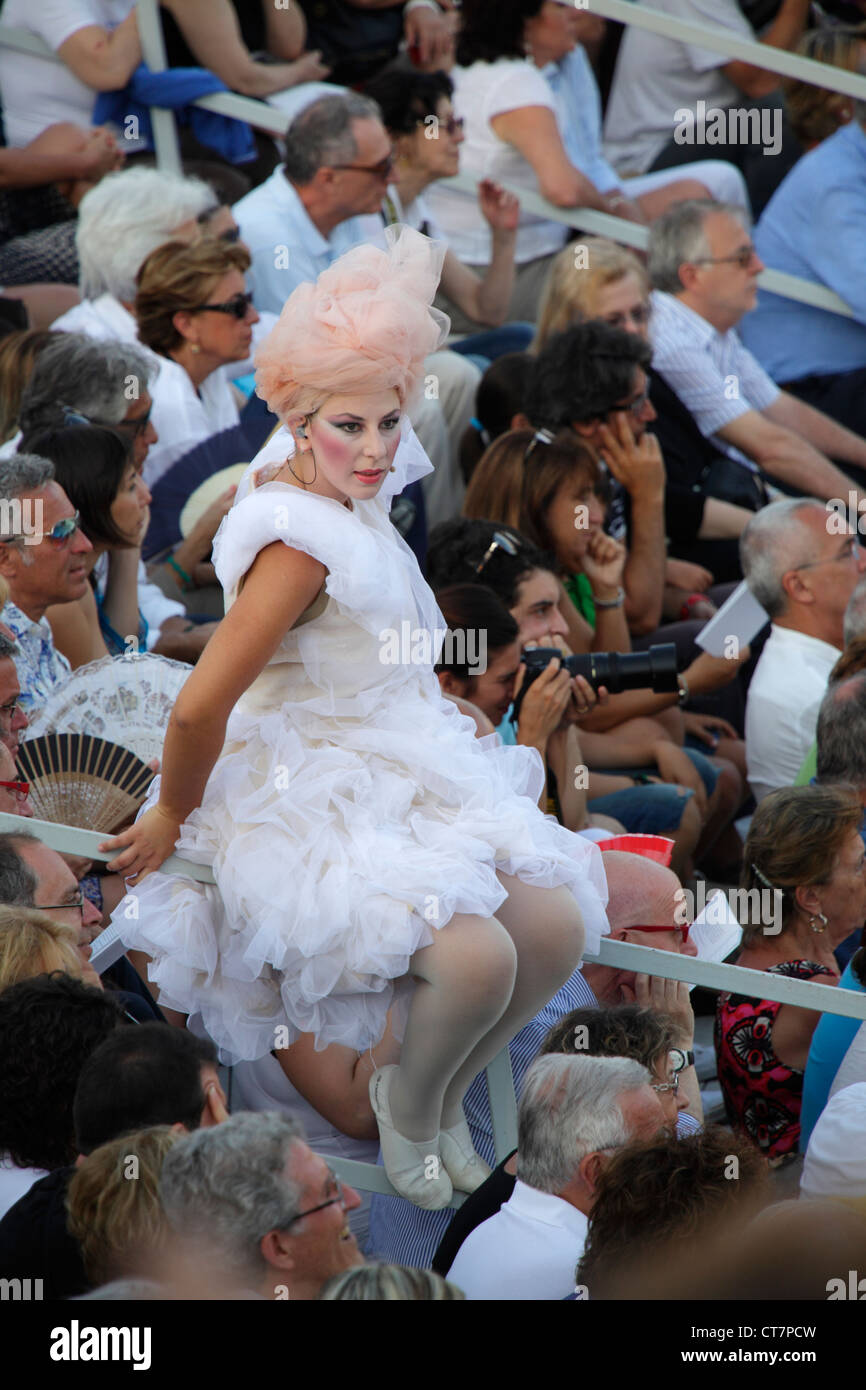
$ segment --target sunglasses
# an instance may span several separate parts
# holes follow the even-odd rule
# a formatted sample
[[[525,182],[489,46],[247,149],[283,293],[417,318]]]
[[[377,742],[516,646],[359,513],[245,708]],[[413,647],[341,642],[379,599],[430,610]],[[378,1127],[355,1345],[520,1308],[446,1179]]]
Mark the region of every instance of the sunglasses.
[[[451,115],[444,119],[436,118],[437,122],[432,128],[438,132],[438,127],[443,127],[449,136],[453,136],[464,131],[465,125],[465,118],[459,118]],[[420,126],[424,125],[427,130],[431,128],[425,124],[428,117],[423,120],[419,120],[416,124]],[[569,5],[572,0],[568,0]]]
[[[514,539],[503,532],[498,531],[494,533],[491,543],[480,562],[475,568],[474,573],[480,574],[497,549],[501,549],[510,556],[515,556],[518,552],[519,546]]]
[[[69,540],[80,527],[81,521],[80,512],[76,510],[72,516],[64,518],[56,523],[54,527],[43,537],[58,544],[62,544]]]
[[[676,923],[669,925],[633,925],[626,929],[631,932],[651,933],[668,932],[680,932],[682,935],[682,941],[684,945],[688,940],[691,924],[684,925]]]
[[[382,178],[387,178],[394,168],[395,158],[393,152],[373,166],[361,166],[341,164],[335,164],[327,167],[336,170],[363,172]]]
[[[95,417],[88,417],[79,411],[61,404],[65,426],[92,426],[127,432],[134,438],[143,435],[147,428],[152,414],[153,404],[144,415],[134,420],[122,420],[118,422],[108,422]]]
[[[692,262],[696,265],[733,263],[742,269],[747,269],[757,255],[756,247],[749,245],[726,257],[705,257]]]
[[[6,788],[13,791],[18,802],[23,802],[27,799],[30,789],[30,783],[27,781],[0,781],[0,787]]]
[[[226,302],[215,304],[204,304],[193,312],[216,312],[229,315],[240,321],[244,320],[253,302],[253,296],[251,292],[239,293]]]

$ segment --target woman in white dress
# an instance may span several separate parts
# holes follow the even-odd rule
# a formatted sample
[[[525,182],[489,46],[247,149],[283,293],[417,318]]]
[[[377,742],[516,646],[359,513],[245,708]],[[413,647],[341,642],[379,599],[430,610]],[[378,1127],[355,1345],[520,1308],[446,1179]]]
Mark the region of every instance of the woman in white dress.
[[[274,332],[258,353],[258,391],[286,424],[281,454],[269,468],[251,464],[215,543],[215,565],[226,594],[227,614],[177,701],[165,742],[159,800],[106,848],[124,850],[111,865],[137,883],[138,921],[121,923],[125,942],[149,953],[162,1004],[200,1017],[226,1059],[253,1059],[311,1032],[321,1048],[336,1042],[364,1051],[383,1037],[388,1012],[402,1047],[399,1063],[376,1070],[370,1084],[386,1171],[399,1193],[431,1209],[480,1184],[488,1171],[473,1149],[461,1106],[466,1085],[552,995],[606,929],[606,886],[598,849],[543,816],[536,805],[544,773],[538,754],[475,738],[475,725],[441,694],[432,667],[444,623],[413,556],[388,519],[392,495],[431,468],[403,414],[448,323],[430,307],[441,267],[442,249],[408,228],[385,251],[358,247],[289,298]],[[179,854],[213,866],[217,888],[154,873],[176,846]]]

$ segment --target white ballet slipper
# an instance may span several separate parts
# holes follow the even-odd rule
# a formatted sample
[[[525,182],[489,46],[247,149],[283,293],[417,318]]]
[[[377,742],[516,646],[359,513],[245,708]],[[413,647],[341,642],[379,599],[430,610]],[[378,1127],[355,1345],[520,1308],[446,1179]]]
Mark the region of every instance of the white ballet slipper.
[[[468,1193],[475,1191],[490,1175],[492,1170],[475,1150],[467,1122],[463,1117],[454,1127],[440,1131],[440,1147],[443,1165],[455,1189]]]
[[[428,1209],[439,1209],[447,1205],[453,1195],[452,1183],[445,1169],[440,1152],[438,1135],[428,1141],[409,1141],[395,1129],[391,1116],[388,1095],[390,1084],[398,1068],[393,1064],[379,1069],[372,1074],[369,1085],[370,1100],[378,1124],[381,1148],[386,1174],[398,1193],[416,1205]]]

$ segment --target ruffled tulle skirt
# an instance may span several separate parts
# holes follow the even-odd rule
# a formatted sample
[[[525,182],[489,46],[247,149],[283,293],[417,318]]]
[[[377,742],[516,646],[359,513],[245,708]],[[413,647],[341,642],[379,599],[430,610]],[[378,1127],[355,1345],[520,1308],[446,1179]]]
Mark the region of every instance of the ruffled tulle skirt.
[[[498,872],[541,887],[568,886],[582,909],[589,951],[606,930],[606,889],[598,849],[537,810],[544,772],[537,752],[474,738],[473,724],[440,696],[409,697],[372,722],[327,719],[288,707],[268,713],[232,713],[224,746],[199,807],[183,826],[176,853],[214,868],[215,888],[158,872],[137,887],[138,919],[120,924],[124,941],[154,957],[150,973],[165,1006],[199,1016],[226,1061],[254,1059],[304,1033],[313,1033],[320,1048],[336,1042],[363,1051],[382,1037],[390,1007],[399,1037],[412,984],[405,978],[412,958],[456,912],[491,917],[507,896]]]

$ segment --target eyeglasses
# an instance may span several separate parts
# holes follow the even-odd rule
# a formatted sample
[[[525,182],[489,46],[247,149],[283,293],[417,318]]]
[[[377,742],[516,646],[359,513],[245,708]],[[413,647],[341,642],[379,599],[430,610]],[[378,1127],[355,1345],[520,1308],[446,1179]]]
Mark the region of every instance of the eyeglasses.
[[[479,564],[475,567],[474,574],[480,574],[497,549],[501,549],[510,556],[514,556],[518,553],[519,545],[514,539],[503,532],[499,531],[493,533],[492,541]]]
[[[0,781],[0,787],[9,789],[14,792],[16,800],[20,803],[25,801],[29,795],[30,787],[30,783],[26,781]]]
[[[0,717],[8,721],[13,720],[16,711],[23,711],[23,707],[21,703],[20,696],[0,706]]]
[[[858,538],[855,534],[848,540],[842,550],[837,554],[822,560],[807,563],[796,567],[797,571],[813,568],[821,567],[828,564],[840,563],[854,559],[859,559],[861,549]]]
[[[757,256],[756,248],[752,244],[741,248],[731,255],[724,257],[706,257],[698,259],[691,263],[696,265],[733,263],[738,265],[740,269],[746,269]]]
[[[639,326],[646,326],[649,322],[651,315],[651,306],[647,303],[642,303],[626,310],[609,314],[604,317],[603,322],[617,328],[625,328],[626,324],[630,321]]]
[[[649,400],[649,388],[647,387],[637,398],[625,405],[616,405],[612,407],[609,413],[628,413],[636,422],[640,420]]]
[[[679,1088],[679,1076],[675,1073],[669,1082],[665,1083],[651,1083],[651,1088],[659,1094],[677,1093]]]
[[[203,312],[208,311],[226,314],[234,317],[238,320],[243,320],[246,316],[253,300],[252,292],[239,293],[228,301],[216,304],[204,304],[193,312]]]
[[[39,905],[38,911],[48,911],[73,908],[83,914],[83,909],[86,899],[83,891],[79,889],[77,895],[73,898],[63,903],[47,905]],[[29,784],[6,784],[0,783],[0,785],[27,785],[29,790]]]
[[[554,432],[546,428],[542,428],[537,430],[525,451],[523,459],[524,465],[527,461],[530,454],[537,444],[541,444],[548,445],[552,443],[555,437]]]
[[[115,430],[127,431],[135,438],[143,434],[147,429],[153,409],[153,404],[144,415],[134,420],[125,419],[118,422],[105,421],[95,417],[88,417],[82,413],[67,406],[61,405],[64,415],[64,425],[73,425],[93,426]]]
[[[345,1208],[344,1190],[339,1179],[329,1169],[329,1177],[336,1189],[337,1195],[318,1205],[297,1214],[285,1229],[308,1216],[338,1203]]]
[[[80,513],[76,510],[73,515],[59,520],[49,532],[45,533],[44,539],[51,541],[58,545],[62,545],[72,537],[80,527],[81,521]]]
[[[443,127],[449,136],[453,136],[463,131],[465,127],[465,118],[460,118],[450,115],[446,118],[436,118],[437,124],[433,126],[433,129],[438,131],[438,127]],[[426,124],[430,118],[428,117],[423,120],[416,121],[418,126],[425,126],[426,130],[431,128]],[[567,1],[571,5],[571,0]]]
[[[678,923],[667,925],[636,925],[630,926],[626,929],[631,932],[653,933],[666,932],[681,932],[683,945],[687,942],[691,926],[691,924],[682,925]]]
[[[387,178],[394,168],[395,158],[392,152],[387,157],[372,166],[361,166],[341,164],[334,164],[327,167],[336,170],[363,172],[382,178]]]

